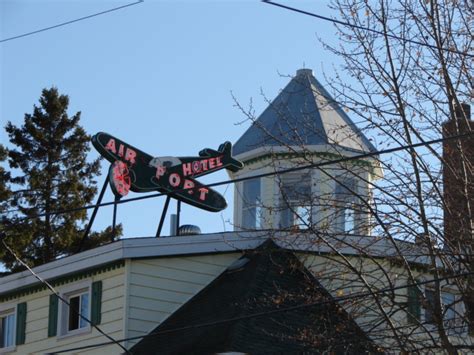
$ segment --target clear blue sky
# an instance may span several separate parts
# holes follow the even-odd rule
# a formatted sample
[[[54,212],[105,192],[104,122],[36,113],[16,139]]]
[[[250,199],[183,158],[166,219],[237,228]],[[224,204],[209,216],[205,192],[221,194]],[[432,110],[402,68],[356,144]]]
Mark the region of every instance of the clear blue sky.
[[[147,0],[143,3],[67,26],[0,44],[0,114],[2,127],[8,120],[20,126],[25,113],[30,113],[37,102],[43,88],[57,86],[61,93],[70,95],[70,114],[82,111],[81,124],[89,134],[106,131],[155,156],[170,155],[193,155],[205,147],[217,148],[225,139],[234,143],[243,133],[250,123],[237,124],[246,118],[234,106],[231,91],[245,107],[252,97],[257,115],[265,108],[266,104],[260,93],[261,89],[268,98],[273,98],[286,84],[299,67],[312,68],[318,80],[324,83],[322,72],[333,75],[334,58],[324,51],[316,36],[324,37],[329,42],[338,43],[332,24],[255,1],[192,1],[184,2]],[[84,0],[80,1],[2,0],[0,4],[0,40],[129,3],[134,1]],[[150,236],[155,234],[164,201],[160,198],[119,206],[118,221],[124,223],[124,237]],[[204,233],[232,229],[232,223],[233,185],[217,189],[226,196],[229,206],[223,213],[211,213],[188,207],[183,208],[181,223],[199,225]],[[332,14],[325,0],[300,2],[292,1],[290,5],[328,16]],[[102,208],[93,228],[99,229],[111,223],[112,208]],[[207,182],[228,179],[223,171],[201,180]],[[7,145],[7,136],[2,128],[0,142]],[[109,191],[103,201],[113,200]],[[104,163],[102,171],[106,173],[108,164]],[[168,234],[169,228],[167,223],[163,231]],[[90,158],[98,154],[92,149]],[[132,193],[128,197],[138,196]]]

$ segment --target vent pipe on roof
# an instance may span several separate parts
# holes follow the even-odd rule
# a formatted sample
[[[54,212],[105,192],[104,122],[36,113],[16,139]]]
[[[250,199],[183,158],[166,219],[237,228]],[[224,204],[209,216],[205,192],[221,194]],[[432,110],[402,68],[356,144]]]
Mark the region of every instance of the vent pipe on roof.
[[[170,217],[170,236],[174,236],[178,235],[177,215],[178,214],[171,214]]]

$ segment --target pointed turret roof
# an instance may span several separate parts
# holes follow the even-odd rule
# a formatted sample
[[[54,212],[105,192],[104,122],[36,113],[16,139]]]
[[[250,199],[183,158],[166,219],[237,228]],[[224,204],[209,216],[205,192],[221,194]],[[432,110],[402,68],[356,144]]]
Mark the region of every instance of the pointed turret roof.
[[[316,79],[310,69],[300,69],[295,76],[236,143],[233,150],[233,155],[239,155],[262,147],[283,146],[288,145],[294,147],[320,146],[325,145],[336,146],[356,152],[369,152],[377,150],[356,126],[338,104]]]

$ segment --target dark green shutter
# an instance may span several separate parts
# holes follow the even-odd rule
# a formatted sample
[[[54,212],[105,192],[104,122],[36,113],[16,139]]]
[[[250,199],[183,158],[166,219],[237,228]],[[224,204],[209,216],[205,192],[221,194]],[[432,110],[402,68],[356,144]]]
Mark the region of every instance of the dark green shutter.
[[[420,320],[421,315],[420,292],[416,285],[409,285],[407,291],[407,306],[408,318],[408,322],[412,324],[418,324]]]
[[[101,323],[101,314],[102,292],[102,281],[97,281],[92,283],[92,288],[91,311],[91,321],[93,325],[97,325]]]
[[[16,320],[16,345],[21,345],[25,343],[26,324],[26,320],[27,306],[26,302],[22,302],[24,303],[20,303],[17,305]]]
[[[57,335],[58,313],[58,299],[57,295],[53,294],[54,295],[50,295],[49,302],[49,308],[48,329],[48,337],[56,336]]]

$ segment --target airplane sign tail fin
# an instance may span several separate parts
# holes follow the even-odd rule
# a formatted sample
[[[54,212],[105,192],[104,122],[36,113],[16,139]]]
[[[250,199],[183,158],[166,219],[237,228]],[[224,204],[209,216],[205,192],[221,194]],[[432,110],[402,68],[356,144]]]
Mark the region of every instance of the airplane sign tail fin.
[[[229,171],[236,172],[243,168],[244,164],[238,160],[232,157],[232,144],[227,141],[220,145],[217,151],[213,149],[207,148],[204,149],[199,152],[199,157],[210,157],[220,155],[222,154],[222,162],[226,169],[231,170]]]
[[[232,144],[227,141],[225,142],[219,146],[218,151],[224,154],[224,163],[226,166],[226,168],[233,172],[237,172],[239,170],[243,168],[244,164],[238,160],[233,158],[232,155]]]

